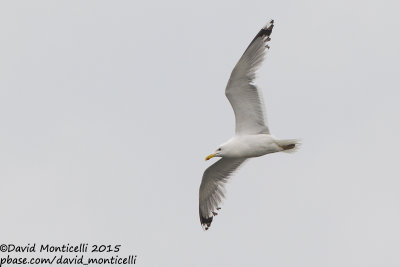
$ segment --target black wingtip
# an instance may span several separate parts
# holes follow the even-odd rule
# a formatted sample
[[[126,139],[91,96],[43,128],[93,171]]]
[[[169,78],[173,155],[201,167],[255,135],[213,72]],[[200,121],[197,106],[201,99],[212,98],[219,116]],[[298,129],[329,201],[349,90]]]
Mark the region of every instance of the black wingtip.
[[[213,220],[213,218],[214,212],[212,212],[213,215],[208,215],[203,214],[200,207],[199,208],[199,212],[200,222],[202,227],[205,231],[209,229]]]
[[[263,28],[265,29],[270,28],[274,26],[274,20],[273,19],[269,21]]]
[[[266,24],[258,33],[254,38],[250,44],[247,49],[253,44],[253,42],[259,38],[261,38],[263,39],[265,43],[267,43],[271,40],[270,36],[272,33],[272,32],[274,25],[274,20],[272,20]],[[267,49],[269,49],[269,45],[268,48],[266,45]]]
[[[272,20],[264,26],[260,31],[258,34],[258,37],[269,37],[271,35],[273,27],[274,27],[274,20]]]
[[[212,221],[213,221],[213,217],[212,216],[207,218],[202,216],[200,213],[200,221],[202,226],[204,230],[208,230],[211,225]]]
[[[243,54],[245,54],[255,41],[260,38],[262,39],[266,46],[265,46],[268,50],[270,47],[266,44],[271,40],[270,36],[272,33],[272,32],[274,25],[274,20],[270,20],[258,33],[253,39]]]

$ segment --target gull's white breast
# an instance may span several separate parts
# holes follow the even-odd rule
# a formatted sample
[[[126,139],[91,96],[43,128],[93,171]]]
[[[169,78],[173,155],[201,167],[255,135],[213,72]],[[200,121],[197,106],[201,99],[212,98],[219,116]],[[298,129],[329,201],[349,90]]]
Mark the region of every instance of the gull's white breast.
[[[223,145],[225,150],[224,157],[237,158],[243,158],[258,157],[267,154],[282,151],[282,148],[277,145],[275,141],[274,137],[269,134],[257,134],[253,135],[245,135],[235,136]]]

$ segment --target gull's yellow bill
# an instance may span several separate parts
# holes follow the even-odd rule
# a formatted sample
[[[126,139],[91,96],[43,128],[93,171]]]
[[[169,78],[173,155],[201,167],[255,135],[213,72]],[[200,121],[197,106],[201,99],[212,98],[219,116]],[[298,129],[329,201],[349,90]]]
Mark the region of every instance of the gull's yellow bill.
[[[212,154],[208,155],[205,159],[206,161],[216,156],[214,155],[216,154]]]

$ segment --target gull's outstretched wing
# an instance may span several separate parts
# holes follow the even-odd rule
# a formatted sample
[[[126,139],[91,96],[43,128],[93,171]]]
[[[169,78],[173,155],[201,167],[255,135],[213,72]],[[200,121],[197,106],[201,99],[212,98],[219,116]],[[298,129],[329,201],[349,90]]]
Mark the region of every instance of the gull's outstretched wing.
[[[224,197],[224,185],[228,180],[228,179],[233,173],[246,159],[244,158],[222,158],[212,165],[205,170],[200,187],[199,192],[199,210],[200,220],[202,227],[206,230],[209,228],[213,219],[213,216],[217,214],[216,212],[219,208],[218,206],[222,201]]]
[[[266,53],[269,49],[268,43],[274,26],[274,21],[272,20],[262,28],[252,41],[236,65],[232,72],[226,88],[225,93],[232,106],[235,114],[236,124],[236,134],[250,134],[269,133],[266,121],[264,104],[261,90],[254,84],[255,74],[262,62]]]

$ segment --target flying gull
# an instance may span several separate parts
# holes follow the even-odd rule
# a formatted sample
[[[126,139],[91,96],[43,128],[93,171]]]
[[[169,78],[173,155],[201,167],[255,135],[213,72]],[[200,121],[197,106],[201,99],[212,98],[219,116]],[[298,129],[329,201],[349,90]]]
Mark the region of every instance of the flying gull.
[[[271,19],[258,33],[247,48],[233,70],[225,90],[225,94],[234,110],[236,127],[235,134],[231,139],[219,146],[215,152],[206,157],[206,161],[216,156],[222,158],[206,169],[203,175],[199,191],[199,212],[201,225],[206,230],[210,227],[213,217],[217,215],[217,211],[221,202],[224,197],[224,185],[232,174],[249,158],[262,156],[263,155],[282,151],[287,152],[291,152],[295,151],[299,144],[298,140],[294,139],[281,140],[277,139],[271,134],[266,122],[265,111],[262,94],[261,90],[254,83],[256,72],[259,68],[269,47],[270,36],[275,22]]]

